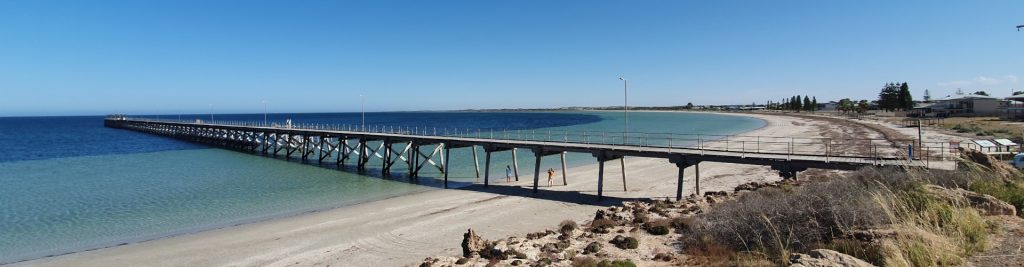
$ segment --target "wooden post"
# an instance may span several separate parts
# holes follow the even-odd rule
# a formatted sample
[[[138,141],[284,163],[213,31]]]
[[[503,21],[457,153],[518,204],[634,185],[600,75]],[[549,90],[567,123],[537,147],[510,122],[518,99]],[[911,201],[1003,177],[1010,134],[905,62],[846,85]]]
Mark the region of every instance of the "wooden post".
[[[700,162],[699,161],[694,163],[695,169],[695,194],[699,196],[700,196],[700,185],[699,164]]]
[[[561,158],[562,173],[563,181],[563,185],[566,186],[567,186],[567,182],[566,159],[566,152],[563,151],[560,156]]]
[[[442,147],[438,151],[443,154],[441,155],[440,156],[440,161],[441,159],[440,166],[441,170],[446,173],[448,169],[448,160],[447,155],[448,147],[445,143],[441,143],[438,145]]]
[[[598,157],[599,164],[598,191],[598,201],[602,200],[603,196],[603,186],[604,166],[605,164],[604,157]]]
[[[624,191],[628,191],[626,185],[626,172],[624,158],[626,157],[622,156],[620,159],[621,165],[622,177],[623,185],[623,189]]]
[[[382,161],[382,168],[381,172],[382,176],[390,172],[390,168],[389,164],[388,164],[391,157],[391,145],[390,141],[385,140],[382,147],[384,150]]]
[[[414,157],[413,150],[415,147],[414,148],[414,144],[411,140],[407,145],[409,148],[407,152],[407,157],[408,173],[410,178],[412,178],[414,170],[414,165],[413,167],[414,162],[413,155]]]
[[[518,169],[517,150],[518,149],[514,148],[512,150],[513,164],[513,168],[515,179],[515,181],[519,181]]]
[[[677,201],[681,200],[682,196],[684,181],[684,171],[686,167],[686,165],[685,164],[677,163],[678,171],[679,169],[677,182],[676,199]]]
[[[414,170],[415,177],[418,178],[418,172],[420,169],[421,162],[421,158],[420,153],[421,155],[420,148],[420,147],[417,143],[413,152],[413,155],[415,159]]]
[[[542,151],[534,150],[535,156],[536,157],[535,164],[535,168],[533,186],[533,193],[537,193],[538,192],[538,188],[540,171],[540,167],[542,155]]]
[[[358,164],[358,169],[360,170],[364,170],[365,168],[366,161],[368,161],[368,157],[367,153],[368,149],[366,145],[367,141],[363,138],[361,138],[359,142],[359,152],[360,152]]]
[[[485,187],[489,185],[490,164],[491,160],[491,151],[485,148],[485,159],[486,157],[485,163],[484,184]]]
[[[448,183],[449,169],[447,165],[445,165],[444,170],[444,188],[447,189],[448,187]],[[444,154],[445,163],[449,162],[450,151],[450,147],[446,145],[444,148],[445,151]]]
[[[477,147],[478,146],[474,145],[472,147],[472,154],[474,162],[476,175],[477,180],[479,180],[480,176],[480,170],[477,152]]]
[[[319,160],[318,161],[319,164],[322,164],[323,162],[324,157],[323,156],[324,140],[323,136],[320,136],[319,141],[319,147],[318,152],[319,152],[317,156]]]

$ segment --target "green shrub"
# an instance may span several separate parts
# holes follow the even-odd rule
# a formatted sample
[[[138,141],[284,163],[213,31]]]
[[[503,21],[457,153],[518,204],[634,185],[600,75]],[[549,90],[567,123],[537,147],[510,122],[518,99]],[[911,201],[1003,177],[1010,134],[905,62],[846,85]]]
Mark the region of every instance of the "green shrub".
[[[659,225],[657,226],[653,226],[649,228],[646,228],[647,232],[653,235],[665,235],[669,233],[669,231],[668,227]]]
[[[595,233],[609,233],[611,228],[617,225],[615,221],[608,219],[598,219],[591,222],[590,230]]]
[[[639,244],[639,242],[636,238],[632,237],[626,237],[624,241],[625,242],[620,243],[620,248],[629,249],[634,249],[638,248]]]
[[[1016,181],[985,180],[972,183],[969,189],[975,192],[990,195],[1006,202],[1016,207],[1018,216],[1024,216],[1022,213],[1022,209],[1024,209],[1024,183]]]
[[[596,242],[592,242],[585,247],[585,252],[589,254],[591,254],[596,253],[600,251],[602,247],[600,243]]]
[[[578,228],[578,226],[576,222],[572,220],[564,220],[566,221],[562,221],[559,225],[559,232],[563,234],[568,235]]]
[[[661,219],[657,220],[653,220],[643,225],[644,230],[653,235],[665,235],[669,233],[669,229],[672,225],[672,221],[668,219]]]

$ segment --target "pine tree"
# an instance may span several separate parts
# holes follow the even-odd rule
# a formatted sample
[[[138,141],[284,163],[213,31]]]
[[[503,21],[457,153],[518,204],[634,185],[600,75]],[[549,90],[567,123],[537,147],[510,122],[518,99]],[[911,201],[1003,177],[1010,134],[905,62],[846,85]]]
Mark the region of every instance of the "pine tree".
[[[818,104],[816,100],[816,97],[812,97],[811,102],[812,109],[811,107],[810,111],[812,111],[812,112],[817,110],[818,106]]]
[[[794,97],[794,105],[793,110],[800,112],[798,111],[800,111],[802,107],[800,99],[800,95],[798,95]]]
[[[913,108],[913,100],[908,84],[905,82],[900,85],[898,99],[899,97],[899,107],[905,110],[909,110]]]
[[[803,104],[802,106],[804,111],[811,111],[812,107],[811,106],[811,102],[809,97],[808,96],[804,96],[803,99]]]
[[[883,88],[879,94],[878,105],[879,109],[891,111],[895,109],[900,108],[901,105],[899,99],[899,86],[894,83],[887,83]]]

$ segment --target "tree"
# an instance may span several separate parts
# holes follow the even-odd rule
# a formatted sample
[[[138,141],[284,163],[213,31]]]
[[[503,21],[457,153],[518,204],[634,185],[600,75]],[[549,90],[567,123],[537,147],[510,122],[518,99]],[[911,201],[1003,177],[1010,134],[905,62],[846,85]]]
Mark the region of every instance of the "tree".
[[[811,111],[812,110],[810,98],[809,97],[805,95],[803,99],[803,110],[807,111]]]
[[[693,109],[694,105],[693,106],[692,102],[688,102],[685,107],[687,109]]]
[[[900,107],[900,103],[899,99],[900,91],[899,86],[894,83],[887,83],[883,88],[879,94],[878,105],[879,109],[892,111]]]
[[[793,106],[793,110],[798,111],[800,111],[802,107],[800,95],[796,95],[798,96],[794,96],[793,101],[794,102]]]
[[[855,106],[853,102],[848,98],[844,98],[839,101],[837,108],[840,112],[847,113],[854,110]]]
[[[987,92],[983,91],[977,91],[973,93],[974,95],[985,96],[989,96],[989,94]]]
[[[905,110],[909,110],[913,108],[913,100],[908,84],[905,82],[900,85],[899,93],[897,99],[898,99],[897,104],[898,104],[897,108]]]
[[[857,105],[856,110],[858,113],[862,113],[866,112],[869,108],[869,102],[866,100],[860,100],[858,104]]]
[[[811,111],[816,111],[818,107],[818,104],[816,100],[816,97],[812,97],[811,103],[812,109],[811,107]]]

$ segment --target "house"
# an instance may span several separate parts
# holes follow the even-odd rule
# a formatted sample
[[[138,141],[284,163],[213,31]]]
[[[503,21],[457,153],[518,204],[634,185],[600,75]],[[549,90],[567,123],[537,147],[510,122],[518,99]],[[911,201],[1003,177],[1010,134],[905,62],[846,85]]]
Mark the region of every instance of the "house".
[[[1004,102],[999,107],[1000,118],[1006,120],[1024,120],[1024,95],[1014,95],[1016,96],[1006,97]]]
[[[839,103],[835,101],[830,101],[830,102],[818,104],[816,108],[821,111],[835,111],[838,109],[838,105]]]
[[[992,97],[980,95],[955,95],[935,100],[930,105],[914,107],[915,109],[922,108],[926,108],[940,117],[951,116],[995,116],[1000,114],[1000,107],[1003,100]]]

